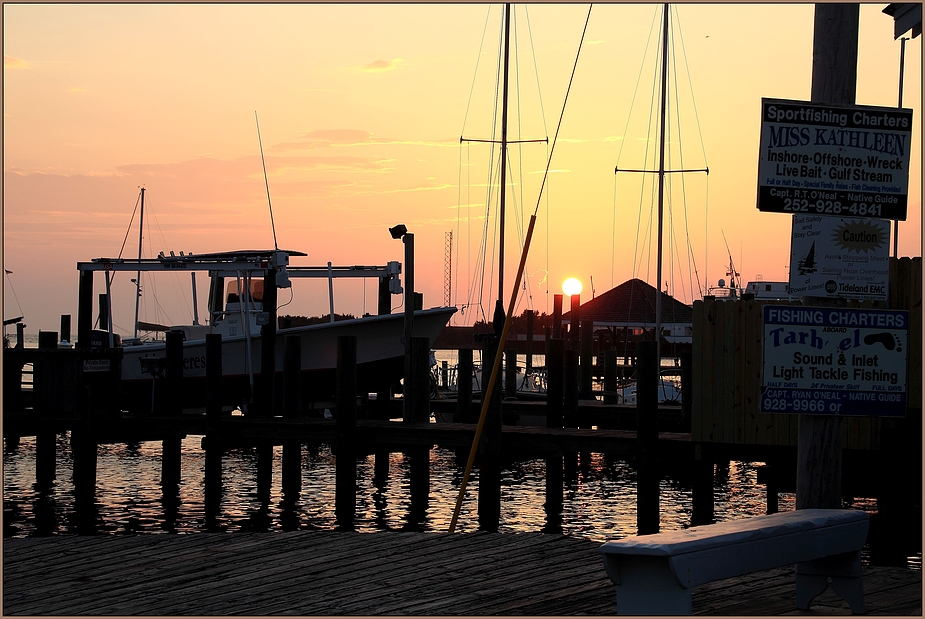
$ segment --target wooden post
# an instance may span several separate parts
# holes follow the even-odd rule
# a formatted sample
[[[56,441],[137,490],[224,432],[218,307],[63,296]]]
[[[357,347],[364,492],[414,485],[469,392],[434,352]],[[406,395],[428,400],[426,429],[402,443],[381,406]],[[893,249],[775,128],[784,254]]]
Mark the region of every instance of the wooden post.
[[[500,477],[501,461],[501,406],[500,375],[493,389],[479,445],[479,470],[478,509],[479,529],[497,532],[500,522],[501,486]],[[494,337],[485,342],[482,357],[482,382],[484,398],[496,354],[501,354],[500,344]]]
[[[504,397],[509,398],[516,399],[517,385],[517,354],[516,349],[511,348],[504,351],[505,373],[505,382]]]
[[[256,445],[257,467],[257,496],[260,503],[265,506],[269,503],[271,494],[272,478],[273,446],[272,442],[265,440],[259,440]]]
[[[564,399],[563,422],[564,427],[569,428],[578,428],[578,408],[579,394],[578,383],[579,379],[578,374],[579,352],[575,349],[570,348],[564,351],[565,366],[564,379]]]
[[[546,409],[547,427],[558,428],[563,427],[563,411],[565,368],[565,340],[558,338],[552,338],[547,341],[546,356],[547,392],[547,404]]]
[[[607,404],[616,404],[618,399],[617,396],[617,372],[616,359],[617,357],[615,349],[610,349],[604,352],[604,370],[603,401]]]
[[[569,314],[570,318],[569,329],[569,349],[578,351],[580,346],[580,294],[573,294],[570,298],[570,310]]]
[[[441,382],[440,387],[444,390],[448,389],[449,377],[449,372],[448,361],[444,360],[441,363]]]
[[[221,441],[222,387],[222,334],[206,333],[206,408],[207,430],[206,436],[202,440],[202,446],[205,452],[204,504],[207,529],[212,530],[217,528],[216,520],[219,512],[222,489],[222,445]]]
[[[178,416],[182,413],[183,368],[183,332],[176,330],[166,332],[166,366],[165,375],[167,387],[166,414],[172,416]]]
[[[562,318],[563,296],[562,294],[554,294],[553,325],[552,337],[557,339],[563,337],[562,330]]]
[[[841,105],[854,105],[856,99],[859,7],[857,3],[815,4],[811,101]],[[842,417],[800,414],[799,418],[798,437],[796,500],[796,509],[841,507],[842,441],[844,422]],[[825,299],[810,298],[809,302],[814,305],[831,302]]]
[[[637,528],[640,535],[657,533],[659,529],[659,479],[656,452],[657,448],[658,366],[657,341],[645,342],[638,343],[637,406],[637,434],[638,452],[637,497]]]
[[[457,376],[457,405],[456,414],[454,422],[471,423],[472,391],[473,361],[473,350],[471,349],[460,349],[458,353]]]
[[[17,342],[15,348],[20,349],[25,349],[24,340],[24,333],[25,325],[21,322],[16,324],[17,332]]]
[[[161,483],[165,490],[169,487],[175,487],[179,486],[181,478],[181,448],[182,436],[178,435],[174,435],[163,438],[162,442],[162,470]]]
[[[276,309],[277,297],[276,278],[277,270],[269,267],[264,277],[264,285],[262,303],[263,311],[268,314],[268,322],[261,327],[261,359],[260,382],[258,394],[257,415],[264,417],[272,417],[275,413],[275,369],[276,318]]]
[[[526,310],[526,349],[525,374],[529,375],[533,370],[534,328],[534,323],[536,312],[535,310]]]
[[[406,449],[409,458],[410,490],[410,520],[413,526],[424,521],[428,504],[430,477],[430,448],[426,446],[413,446]],[[411,421],[419,423],[426,423],[430,421],[429,378],[429,361],[430,343],[428,337],[412,337],[412,361],[414,376],[412,385],[414,400],[412,405],[413,417]]]
[[[109,327],[108,314],[109,316],[108,305],[108,296],[105,292],[98,295],[99,321],[99,328],[106,331]]]
[[[61,341],[71,343],[71,315],[61,315],[61,319],[60,323],[61,327],[60,331]]]
[[[714,463],[701,444],[697,443],[694,448],[695,452],[695,458],[693,462],[692,503],[691,525],[712,524],[714,520]]]
[[[56,436],[53,430],[37,430],[36,437],[36,455],[35,459],[36,469],[36,483],[39,488],[50,488],[55,480],[56,454]],[[57,333],[39,331],[39,349],[55,349],[57,345]],[[50,367],[53,361],[44,360],[45,365]],[[54,411],[37,411],[43,413],[51,413]],[[47,372],[49,368],[41,368]]]
[[[77,348],[90,348],[91,334],[93,322],[92,315],[93,277],[93,271],[80,271],[79,280],[78,317],[77,323],[78,329],[78,335]]]
[[[692,353],[688,351],[680,353],[681,389],[681,432],[691,432],[693,383],[693,368]]]
[[[336,409],[337,438],[335,444],[336,469],[335,474],[335,513],[338,529],[353,530],[356,510],[356,455],[355,434],[357,418],[357,336],[337,336]]]
[[[301,371],[301,337],[289,335],[285,338],[284,361],[284,376],[283,409],[284,417],[291,419],[298,417],[301,409],[301,393],[299,380]],[[284,442],[282,448],[282,492],[288,497],[297,497],[301,489],[301,443],[296,440]]]
[[[593,346],[593,333],[594,323],[590,320],[586,320],[582,322],[580,333],[580,372],[579,395],[579,399],[589,400],[594,399],[592,384]]]

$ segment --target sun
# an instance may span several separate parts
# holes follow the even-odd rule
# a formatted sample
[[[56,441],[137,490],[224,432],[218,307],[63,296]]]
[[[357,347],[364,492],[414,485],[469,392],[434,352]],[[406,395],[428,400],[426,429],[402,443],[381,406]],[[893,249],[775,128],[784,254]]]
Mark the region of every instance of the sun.
[[[563,283],[562,288],[563,292],[566,296],[570,296],[580,294],[582,290],[582,285],[581,281],[574,277],[566,279]]]

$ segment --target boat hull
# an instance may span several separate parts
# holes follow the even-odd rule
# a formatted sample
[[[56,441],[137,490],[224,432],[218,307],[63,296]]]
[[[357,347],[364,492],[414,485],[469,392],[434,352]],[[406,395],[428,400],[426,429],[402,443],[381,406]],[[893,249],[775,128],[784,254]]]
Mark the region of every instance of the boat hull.
[[[333,399],[336,383],[337,337],[354,335],[357,339],[357,376],[359,393],[373,392],[398,382],[403,376],[404,346],[402,342],[404,331],[404,318],[400,313],[277,330],[275,346],[276,399],[280,401],[286,337],[297,336],[301,344],[301,366],[300,387],[304,404]],[[156,360],[165,358],[166,348],[163,342],[124,347],[122,374],[122,393],[125,406],[130,410],[143,411],[157,408],[155,400],[166,396],[164,380],[149,368]],[[222,344],[222,406],[237,406],[249,400],[254,384],[259,383],[262,354],[261,336],[254,334],[249,343],[245,337],[224,338]],[[181,399],[183,408],[200,407],[206,405],[206,340],[184,341],[183,350],[183,385]],[[456,308],[437,308],[414,312],[413,336],[435,340]],[[249,372],[247,357],[251,360]]]

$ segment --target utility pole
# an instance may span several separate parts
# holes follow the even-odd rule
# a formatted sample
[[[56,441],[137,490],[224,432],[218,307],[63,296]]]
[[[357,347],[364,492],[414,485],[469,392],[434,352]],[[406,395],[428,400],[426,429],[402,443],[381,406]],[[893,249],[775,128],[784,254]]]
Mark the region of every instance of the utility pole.
[[[839,105],[854,105],[856,97],[858,44],[859,3],[843,3],[823,4],[815,4],[811,101]],[[796,493],[796,509],[841,508],[842,447],[841,443],[844,424],[842,416],[801,414],[799,418]],[[804,304],[815,305],[832,304],[834,300],[810,297],[804,299]]]

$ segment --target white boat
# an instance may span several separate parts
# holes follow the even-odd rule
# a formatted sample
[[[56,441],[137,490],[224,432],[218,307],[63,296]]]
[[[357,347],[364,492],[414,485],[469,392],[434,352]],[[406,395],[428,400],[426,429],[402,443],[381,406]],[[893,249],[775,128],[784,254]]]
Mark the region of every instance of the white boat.
[[[275,291],[264,291],[267,282],[279,287],[290,287],[290,279],[305,277],[370,277],[395,281],[389,288],[394,294],[402,291],[397,279],[401,269],[398,262],[379,267],[305,267],[289,266],[289,256],[305,256],[300,252],[277,250],[229,252],[201,255],[160,256],[153,259],[117,259],[101,258],[77,264],[82,277],[98,271],[158,272],[207,271],[211,279],[208,325],[181,325],[161,328],[183,332],[183,407],[197,407],[205,405],[206,337],[208,333],[222,334],[222,404],[228,406],[247,405],[254,392],[254,377],[261,372],[262,348],[261,326],[276,323],[276,308],[264,310],[264,297],[275,298]],[[374,392],[386,385],[396,384],[403,376],[404,342],[404,314],[385,314],[275,330],[275,379],[281,385],[286,337],[297,336],[301,339],[301,377],[303,400],[309,396],[316,401],[334,399],[337,337],[344,335],[357,336],[358,392]],[[127,407],[143,410],[150,409],[155,379],[164,374],[166,342],[127,338],[122,346],[122,393]],[[456,309],[451,306],[414,311],[412,336],[436,339]],[[99,344],[118,346],[120,338],[111,332],[111,319],[109,332],[93,332]],[[89,331],[90,316],[79,316],[78,321],[78,342],[82,329]],[[81,296],[92,295],[92,279],[87,292],[81,287]]]

